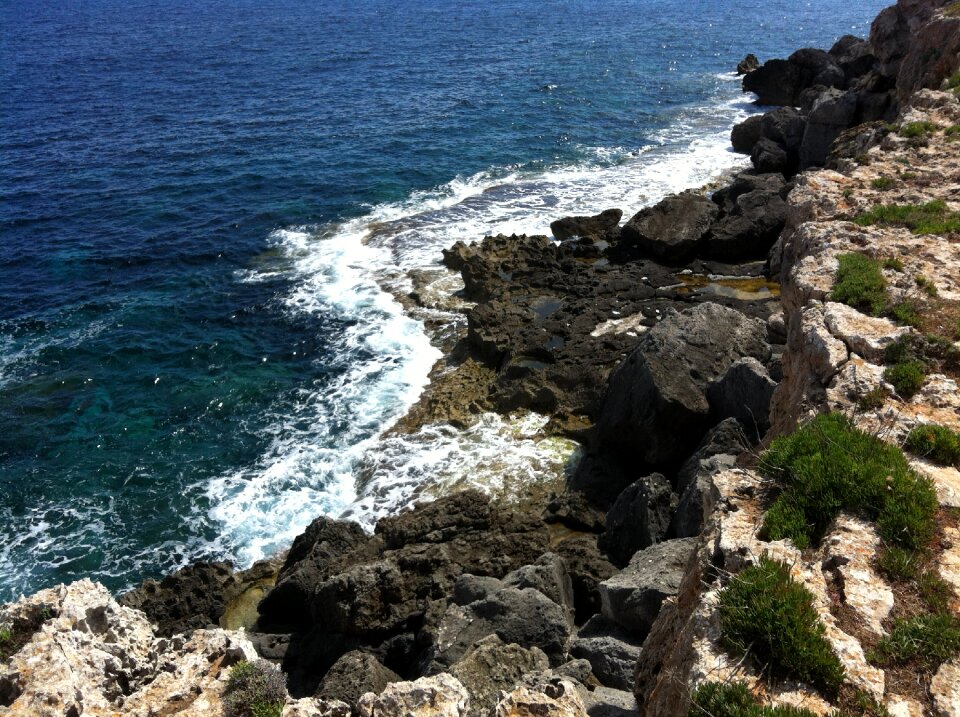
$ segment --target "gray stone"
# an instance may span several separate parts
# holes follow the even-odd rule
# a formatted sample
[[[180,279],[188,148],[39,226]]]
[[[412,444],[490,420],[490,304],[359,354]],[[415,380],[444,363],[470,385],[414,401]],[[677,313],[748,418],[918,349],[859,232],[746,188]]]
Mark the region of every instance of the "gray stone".
[[[818,96],[810,111],[800,150],[800,168],[804,169],[814,166],[824,166],[834,141],[854,123],[857,111],[858,97],[855,92],[843,92],[835,89],[825,91]]]
[[[751,161],[758,172],[766,173],[777,172],[789,174],[791,170],[791,162],[787,151],[784,146],[765,137],[761,137],[755,144],[751,152]]]
[[[697,540],[693,537],[659,543],[635,554],[627,567],[620,573],[600,584],[603,617],[617,623],[641,640],[646,636],[658,614],[664,600],[677,594],[684,575],[687,563],[695,548]]]
[[[327,700],[340,700],[354,707],[362,695],[368,692],[381,693],[390,683],[402,681],[401,677],[381,664],[373,655],[360,651],[351,651],[339,658],[324,676],[315,696]]]
[[[719,418],[735,418],[744,426],[752,440],[759,441],[770,427],[769,412],[771,399],[777,384],[772,380],[763,364],[751,357],[745,357],[734,362],[722,377],[711,385],[707,391],[707,396],[714,414]]]
[[[588,660],[594,675],[603,685],[624,690],[631,690],[634,682],[634,672],[641,648],[640,642],[615,623],[597,614],[585,624],[571,643],[570,652],[573,656]]]
[[[579,625],[600,610],[600,598],[598,588],[599,583],[615,574],[617,569],[600,551],[597,544],[597,536],[589,535],[581,535],[563,541],[554,548],[564,559],[571,577],[574,594],[576,621]]]
[[[640,714],[636,699],[632,692],[613,689],[606,687],[598,687],[584,697],[584,703],[589,717],[635,717]]]
[[[549,668],[548,657],[539,648],[525,649],[516,644],[507,644],[494,634],[484,638],[471,647],[460,660],[450,667],[449,671],[467,690],[471,697],[468,715],[472,717],[482,717],[491,713],[497,702],[501,691],[509,692],[521,683],[524,676],[532,672],[543,671]]]
[[[520,589],[527,588],[532,588],[539,591],[551,600],[566,610],[570,624],[573,625],[574,617],[574,594],[571,578],[563,559],[555,553],[546,553],[539,558],[535,564],[524,566],[510,573],[503,578],[503,585]]]
[[[580,216],[566,217],[552,222],[550,226],[551,231],[556,239],[562,241],[575,237],[590,237],[601,236],[617,227],[622,217],[622,209],[608,209],[595,216]]]
[[[735,125],[731,132],[731,143],[735,151],[746,154],[750,154],[755,144],[762,137],[762,115],[754,115]]]
[[[718,214],[718,209],[708,198],[694,191],[689,191],[669,196],[654,206],[643,209],[623,227],[621,234],[623,242],[639,248],[641,252],[666,262],[682,262],[693,255]]]
[[[607,528],[598,541],[598,546],[620,564],[626,564],[635,552],[663,539],[667,531],[677,500],[671,489],[670,484],[662,474],[655,473],[638,480],[626,488],[616,500],[607,515],[606,522]]]

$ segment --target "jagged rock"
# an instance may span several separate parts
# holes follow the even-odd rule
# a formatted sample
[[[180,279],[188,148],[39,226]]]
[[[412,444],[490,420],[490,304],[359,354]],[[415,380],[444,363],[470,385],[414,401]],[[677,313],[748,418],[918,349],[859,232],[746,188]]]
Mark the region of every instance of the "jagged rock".
[[[571,644],[570,654],[576,657],[589,660],[593,674],[603,685],[622,690],[631,690],[633,685],[633,674],[640,651],[640,642],[615,623],[597,615],[590,619],[581,629]]]
[[[805,48],[792,53],[787,60],[773,59],[766,62],[756,70],[745,75],[742,84],[744,91],[756,93],[758,104],[773,105],[799,106],[801,92],[815,85],[822,85],[826,87],[844,87],[846,83],[845,73],[833,58],[826,51],[810,48]]]
[[[806,120],[798,110],[792,107],[782,107],[766,113],[762,116],[762,136],[773,141],[784,148],[792,156],[796,154],[801,147],[806,125]]]
[[[760,173],[750,170],[736,175],[731,183],[715,191],[711,198],[719,206],[724,213],[735,213],[738,208],[737,201],[740,196],[752,192],[760,191],[783,196],[785,188],[785,181],[783,175],[779,173]]]
[[[757,69],[760,65],[758,58],[753,54],[749,52],[738,64],[736,69],[737,75],[744,75]]]
[[[731,143],[735,151],[741,153],[750,154],[758,140],[763,136],[762,127],[762,123],[763,119],[762,115],[753,115],[745,120],[735,125],[731,131]]]
[[[731,261],[762,257],[766,255],[784,227],[786,219],[787,207],[778,190],[768,189],[758,189],[738,194],[727,214],[714,224],[707,239],[706,254],[717,259]]]
[[[834,89],[822,91],[807,114],[807,122],[799,152],[801,170],[825,164],[833,143],[838,137],[854,123],[858,105],[858,96],[853,92],[847,92]]]
[[[544,511],[544,521],[550,523],[561,523],[572,530],[591,532],[601,532],[605,527],[605,513],[589,502],[588,498],[583,492],[575,490],[566,490],[562,494],[552,497]]]
[[[785,147],[765,137],[761,137],[754,145],[751,154],[751,161],[756,170],[763,173],[778,172],[786,175],[792,173],[793,164]]]
[[[334,520],[324,516],[314,519],[303,533],[296,537],[278,574],[276,584],[258,605],[258,610],[265,621],[280,625],[302,625],[309,622],[309,603],[315,588],[341,566],[340,558],[366,544],[369,538],[358,525],[352,522]]]
[[[677,594],[687,564],[696,546],[696,539],[688,538],[659,543],[636,553],[625,570],[600,584],[603,616],[617,623],[640,639],[646,637],[665,599]]]
[[[574,595],[572,581],[564,560],[555,553],[545,553],[534,564],[523,566],[505,576],[502,581],[504,586],[520,589],[531,588],[539,591],[566,611],[571,625],[574,621]]]
[[[763,364],[751,357],[745,357],[734,362],[722,377],[712,384],[707,391],[708,400],[715,415],[721,418],[735,418],[748,430],[751,438],[755,440],[761,439],[770,426],[769,409],[772,396],[777,384],[772,380]]]
[[[232,564],[225,562],[198,562],[181,569],[159,581],[151,579],[145,580],[141,585],[117,598],[120,604],[143,611],[158,627],[159,634],[167,636],[195,629],[217,626],[229,603],[251,585],[258,582],[270,582],[276,568],[268,563],[259,564],[249,571],[235,573]]]
[[[552,222],[550,227],[554,237],[558,240],[563,241],[575,237],[587,237],[602,236],[617,227],[622,217],[622,209],[608,209],[595,216],[580,216],[566,217]]]
[[[888,319],[868,316],[847,305],[834,302],[826,302],[824,313],[824,321],[831,333],[845,344],[849,350],[872,362],[882,363],[884,350],[901,336],[910,331],[908,327],[898,326]]]
[[[719,377],[734,360],[748,355],[764,361],[771,355],[764,323],[722,306],[707,303],[682,313],[673,313],[644,335],[638,347],[612,375],[598,421],[599,451],[608,450],[624,458],[625,463],[633,465],[666,466],[675,465],[690,454],[710,427],[709,406],[705,394],[706,387]]]
[[[622,241],[639,248],[642,253],[667,262],[680,262],[692,256],[718,214],[716,206],[706,197],[694,191],[689,191],[669,196],[654,206],[642,210],[629,220],[622,230]]]
[[[662,474],[654,473],[639,480],[627,487],[616,500],[607,515],[606,530],[598,539],[598,547],[622,564],[626,564],[636,551],[662,540],[667,531],[677,500],[671,489],[670,484]]]
[[[461,683],[448,674],[441,674],[431,677],[424,677],[412,682],[400,682],[391,684],[379,695],[369,693],[361,697],[357,705],[357,714],[361,717],[465,717],[468,713],[469,695]]]
[[[496,707],[501,692],[509,692],[518,686],[525,675],[549,669],[549,661],[546,655],[536,647],[528,650],[514,644],[507,644],[494,634],[474,644],[462,658],[450,667],[449,671],[467,690],[471,697],[469,711],[470,717],[485,717]]]
[[[960,713],[960,661],[955,659],[945,662],[938,670],[930,683],[930,692],[933,702],[935,713],[940,717],[952,717]]]
[[[844,35],[834,43],[829,52],[843,70],[848,85],[855,79],[868,73],[876,65],[876,60],[869,42],[865,39],[850,35]]]
[[[900,105],[905,106],[913,94],[922,89],[939,89],[942,82],[960,68],[960,18],[954,14],[950,16],[944,15],[932,19],[914,32],[910,39],[909,48],[900,65],[897,77],[897,94]]]
[[[600,582],[616,574],[617,568],[603,556],[598,548],[596,536],[578,536],[560,542],[555,549],[564,559],[571,577],[574,594],[575,608],[575,617],[577,624],[581,624],[600,610],[601,605],[598,587]]]
[[[623,691],[600,686],[589,693],[583,698],[589,717],[633,717],[639,714],[639,711],[635,696],[630,691]]]
[[[373,655],[360,651],[351,651],[342,656],[327,672],[321,683],[316,696],[327,701],[340,701],[352,705],[356,704],[362,695],[368,692],[381,693],[391,683],[403,681],[401,677],[381,664]]]
[[[514,643],[528,649],[536,647],[543,651],[554,665],[560,664],[565,653],[571,630],[566,611],[537,590],[530,588],[520,589],[509,587],[502,587],[467,605],[449,604],[437,629],[431,671],[440,671],[459,661],[476,642],[490,635],[496,635],[506,643]]]
[[[575,684],[567,679],[557,678],[546,684],[531,687],[522,685],[503,697],[497,705],[495,711],[496,717],[586,717],[586,709]]]
[[[283,710],[281,717],[351,717],[352,711],[350,705],[342,702],[318,700],[314,698],[304,698],[288,701]]]

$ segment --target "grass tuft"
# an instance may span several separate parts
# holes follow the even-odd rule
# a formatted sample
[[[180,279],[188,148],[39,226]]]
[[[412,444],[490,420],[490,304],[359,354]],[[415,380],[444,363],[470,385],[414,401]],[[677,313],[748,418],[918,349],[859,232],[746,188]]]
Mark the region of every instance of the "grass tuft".
[[[880,177],[871,181],[871,187],[878,190],[887,190],[892,188],[896,183],[894,179],[889,177]]]
[[[912,429],[906,438],[905,445],[906,450],[916,455],[930,459],[940,464],[960,467],[960,435],[949,428],[945,426],[934,424],[922,424]]]
[[[857,253],[851,253],[838,256],[839,264],[831,296],[833,300],[843,303],[876,317],[883,312],[887,302],[886,283],[881,270],[881,263],[865,255]]]
[[[900,127],[899,134],[901,137],[908,138],[926,137],[939,128],[938,125],[928,121],[916,121],[907,123]]]
[[[816,717],[815,713],[803,708],[791,706],[771,706],[761,705],[745,683],[739,681],[727,683],[702,683],[691,696],[691,705],[686,717]]]
[[[749,567],[740,572],[720,594],[719,607],[722,639],[726,649],[737,655],[751,653],[762,665],[768,665],[773,674],[788,678],[796,678],[835,693],[844,680],[844,670],[838,658],[824,637],[825,630],[813,605],[813,596],[805,587],[791,580],[789,566],[763,556],[757,565]]]
[[[889,257],[884,259],[882,264],[884,269],[889,269],[894,271],[901,272],[904,270],[904,266],[903,261],[896,257]]]
[[[913,472],[900,449],[855,428],[846,416],[836,413],[820,415],[790,435],[776,439],[761,458],[760,468],[764,475],[777,480],[784,488],[764,518],[763,533],[771,540],[789,538],[801,549],[818,542],[835,516],[841,511],[860,512],[877,521],[879,535],[889,543],[913,549],[923,547],[934,534],[937,497],[930,480]]]
[[[916,661],[928,669],[935,669],[944,662],[960,654],[960,618],[949,614],[942,613],[924,615],[896,621],[890,634],[882,639],[868,657],[871,661],[881,666],[888,666]]]
[[[925,204],[915,205],[878,205],[858,216],[852,221],[861,226],[878,225],[906,227],[914,234],[942,234],[960,231],[960,212],[951,212],[942,200],[935,200]]]

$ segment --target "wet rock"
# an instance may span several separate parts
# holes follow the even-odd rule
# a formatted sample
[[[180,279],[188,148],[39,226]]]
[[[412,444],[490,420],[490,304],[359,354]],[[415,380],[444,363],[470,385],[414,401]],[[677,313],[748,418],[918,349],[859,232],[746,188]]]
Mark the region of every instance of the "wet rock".
[[[731,131],[731,142],[735,151],[746,154],[750,154],[758,140],[763,136],[762,127],[762,115],[754,115],[735,125]]]
[[[575,237],[594,237],[603,236],[608,232],[617,228],[622,217],[622,209],[608,209],[595,216],[580,216],[566,217],[552,222],[550,226],[553,236],[558,240],[563,241]]]
[[[494,634],[474,644],[462,658],[448,670],[467,690],[471,697],[469,711],[470,717],[483,717],[490,714],[496,706],[501,692],[508,692],[516,688],[527,674],[549,669],[549,659],[539,648],[525,649],[515,644],[507,644]]]
[[[529,588],[535,589],[566,610],[571,626],[574,619],[574,596],[572,582],[565,563],[561,557],[555,553],[545,553],[533,564],[524,566],[510,573],[504,577],[502,582],[504,586],[520,589]]]
[[[362,695],[368,692],[381,693],[391,683],[403,681],[401,677],[381,664],[373,655],[360,651],[351,651],[340,657],[327,672],[321,683],[316,696],[327,701],[335,700],[344,702],[355,706]]]
[[[551,664],[560,664],[565,653],[571,630],[566,611],[537,590],[503,587],[468,605],[449,604],[437,629],[431,672],[440,671],[461,660],[471,647],[485,637],[495,635],[508,644],[514,643],[528,649],[539,648],[549,657]]]
[[[737,200],[744,194],[758,191],[783,196],[786,184],[783,175],[779,173],[760,173],[750,170],[736,175],[731,183],[714,192],[712,196],[713,201],[721,208],[722,212],[729,214],[737,212]]]
[[[756,70],[745,75],[742,84],[744,91],[756,93],[758,104],[771,105],[799,106],[801,92],[815,85],[822,85],[826,87],[846,87],[846,75],[833,56],[822,50],[810,48],[805,48],[792,53],[787,60],[775,59],[766,62]]]
[[[685,312],[670,314],[642,338],[641,343],[612,376],[598,422],[599,453],[609,450],[625,459],[625,463],[655,467],[676,465],[691,453],[711,425],[709,405],[705,395],[706,388],[725,372],[731,362],[748,355],[763,361],[771,355],[764,322],[749,318],[734,310],[714,304],[703,304]]]
[[[669,526],[677,500],[671,489],[670,484],[662,474],[655,473],[640,479],[624,490],[614,503],[607,515],[606,522],[607,528],[598,541],[598,546],[620,564],[626,564],[635,552],[663,539]]]
[[[260,603],[258,609],[263,621],[280,629],[284,626],[300,626],[310,623],[310,600],[316,587],[340,567],[342,557],[366,544],[369,538],[356,523],[334,520],[324,516],[314,520],[303,533],[296,537],[278,574],[276,584]]]
[[[748,430],[751,439],[758,442],[770,427],[769,409],[772,396],[777,384],[772,380],[763,364],[751,357],[745,357],[734,362],[722,377],[708,388],[707,394],[708,400],[715,415],[722,418],[735,418]]]
[[[753,54],[749,52],[738,64],[736,69],[737,75],[744,75],[759,68],[760,64],[758,58]]]
[[[633,685],[633,675],[640,652],[640,642],[618,625],[599,615],[594,617],[583,626],[571,644],[570,651],[571,655],[588,660],[594,675],[603,685],[622,690],[631,690]]]
[[[433,677],[425,677],[412,682],[403,682],[393,683],[379,695],[368,693],[359,700],[357,710],[358,717],[465,717],[468,713],[469,695],[461,683],[448,674],[440,674]]]
[[[642,253],[667,262],[681,262],[694,254],[718,213],[715,205],[706,197],[694,191],[688,191],[675,195],[671,195],[652,207],[641,210],[622,229],[622,241],[639,248]]]
[[[598,585],[604,580],[616,574],[617,568],[598,549],[596,536],[578,536],[562,541],[554,548],[563,558],[570,573],[574,595],[576,624],[582,624],[591,616],[600,611],[601,604]]]
[[[600,584],[603,616],[618,624],[641,640],[646,636],[658,614],[664,600],[677,594],[688,562],[696,547],[696,538],[687,538],[659,543],[635,554],[626,569]]]

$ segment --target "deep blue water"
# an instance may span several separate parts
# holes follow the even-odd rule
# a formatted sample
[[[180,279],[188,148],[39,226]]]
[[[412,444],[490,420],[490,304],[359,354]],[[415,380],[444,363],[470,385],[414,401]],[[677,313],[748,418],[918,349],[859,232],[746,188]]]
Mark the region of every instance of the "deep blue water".
[[[620,203],[626,211],[733,162],[722,141],[732,122],[749,110],[728,73],[746,52],[779,57],[802,45],[828,46],[842,33],[862,34],[884,2],[701,0],[683,3],[660,0],[474,0],[344,1],[78,0],[68,3],[0,2],[0,598],[88,575],[117,589],[200,557],[230,557],[244,563],[280,547],[320,511],[338,512],[353,503],[356,466],[377,452],[377,436],[417,394],[433,355],[418,322],[405,316],[379,285],[403,279],[402,270],[435,265],[443,245],[499,229],[546,230],[549,218]]]

